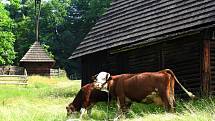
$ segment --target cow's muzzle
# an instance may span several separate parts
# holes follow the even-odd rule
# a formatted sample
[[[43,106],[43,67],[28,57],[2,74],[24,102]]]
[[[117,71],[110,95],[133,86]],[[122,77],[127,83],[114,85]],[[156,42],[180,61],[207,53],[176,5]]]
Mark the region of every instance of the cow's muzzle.
[[[101,83],[96,83],[98,82],[94,83],[94,86],[95,88],[100,90],[103,86],[103,84]]]

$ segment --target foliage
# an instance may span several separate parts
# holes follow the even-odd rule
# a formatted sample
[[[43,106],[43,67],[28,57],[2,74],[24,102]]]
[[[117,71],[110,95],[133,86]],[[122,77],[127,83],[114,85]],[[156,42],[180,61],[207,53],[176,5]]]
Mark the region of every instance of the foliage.
[[[60,56],[64,60],[63,63],[67,64],[63,66],[65,67],[65,68],[68,73],[73,73],[75,68],[78,72],[80,72],[80,68],[78,64],[78,61],[74,60],[68,60],[68,57],[70,57],[72,53],[76,48],[79,44],[81,42],[85,39],[84,38],[90,30],[95,24],[101,16],[106,10],[109,7],[110,3],[111,0],[73,0],[71,3],[70,8],[68,11],[68,16],[66,17],[66,21],[64,25],[64,28],[61,35],[62,41],[62,47],[64,48],[61,54],[65,56],[64,57]]]
[[[62,27],[63,29],[63,25],[65,22],[65,18],[67,15],[67,9],[69,9],[71,0],[52,0],[48,2],[43,4],[42,7],[41,12],[40,31],[40,39],[42,42],[42,43],[47,45],[50,52],[51,51],[54,55],[56,62],[57,60],[56,67],[60,67],[62,68],[64,67],[64,63],[59,63],[66,58],[64,58],[65,54],[63,53],[61,53],[61,51],[68,50],[69,43],[63,45],[62,43],[65,42],[61,39],[62,33],[60,32],[61,30]]]
[[[7,9],[10,11],[11,15],[10,17],[16,22],[15,27],[13,30],[14,35],[15,33],[16,38],[15,45],[14,43],[15,49],[15,50],[17,53],[16,58],[14,62],[15,65],[18,65],[19,61],[24,55],[35,40],[35,26],[34,7],[34,2],[31,0],[22,0],[24,1],[16,0],[10,0],[11,4],[7,5]]]
[[[80,72],[79,64],[78,61],[72,60],[68,60],[72,53],[79,44],[81,42],[85,39],[84,38],[96,22],[109,6],[111,0],[46,0],[48,1],[42,0],[41,7],[41,11],[39,29],[39,40],[43,47],[53,56],[56,61],[55,67],[64,68],[70,74],[76,72]],[[2,55],[0,59],[3,64],[13,63],[13,61],[16,66],[35,40],[35,11],[34,0],[8,0],[11,4],[4,4],[7,11],[1,6],[1,15],[6,17],[0,19],[5,21],[0,23],[1,27],[4,25],[4,33],[6,28],[7,30],[7,39],[11,46],[16,48],[10,48],[11,52],[10,58],[6,57],[9,60],[2,59]],[[16,59],[14,53],[14,49],[16,53]],[[6,36],[5,33],[0,37]],[[15,61],[11,60],[15,58]]]
[[[1,42],[0,47],[0,65],[12,64],[14,57],[15,59],[14,44],[15,38],[13,32],[12,34],[12,29],[14,24],[12,20],[9,16],[9,12],[5,9],[4,4],[0,3],[0,14],[1,12],[0,17],[0,44]]]

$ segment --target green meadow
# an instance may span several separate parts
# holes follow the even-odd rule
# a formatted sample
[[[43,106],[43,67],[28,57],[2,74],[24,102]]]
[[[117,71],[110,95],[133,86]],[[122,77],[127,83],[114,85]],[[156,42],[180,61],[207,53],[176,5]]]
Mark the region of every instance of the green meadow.
[[[69,119],[77,119],[78,115],[70,117],[66,117],[66,111],[65,107],[71,102],[80,88],[80,80],[69,80],[65,77],[60,77],[50,78],[38,76],[28,76],[28,86],[18,85],[0,85],[0,121],[65,121]],[[150,104],[141,104],[135,103],[133,104],[129,113],[126,118],[124,117],[119,120],[126,121],[215,121],[215,98],[211,97],[206,99],[200,99],[193,101],[185,101],[178,99],[175,101],[177,102],[176,113],[165,113],[164,108],[160,107]],[[85,121],[90,121],[113,120],[116,114],[116,105],[113,100],[108,108],[106,103],[98,103],[94,106],[90,117],[86,114],[84,114],[82,120]]]

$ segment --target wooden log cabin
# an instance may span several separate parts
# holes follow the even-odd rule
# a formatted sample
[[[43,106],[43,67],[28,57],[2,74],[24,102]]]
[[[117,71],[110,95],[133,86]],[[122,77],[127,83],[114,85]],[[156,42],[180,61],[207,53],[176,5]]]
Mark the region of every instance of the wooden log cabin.
[[[100,72],[101,71],[106,71],[112,74],[131,73],[150,71],[156,71],[168,68],[172,70],[184,86],[197,95],[215,95],[215,0],[113,0],[110,7],[107,11],[98,21],[85,38],[71,55],[70,59],[81,59],[82,69],[82,85],[90,82],[91,76]],[[176,84],[176,94],[182,94],[183,92]]]
[[[55,60],[51,58],[45,50],[40,44],[39,41],[35,41],[33,44],[24,56],[20,61],[20,66],[26,68],[28,75],[37,75],[46,76],[50,76],[50,69],[54,66],[55,62]]]

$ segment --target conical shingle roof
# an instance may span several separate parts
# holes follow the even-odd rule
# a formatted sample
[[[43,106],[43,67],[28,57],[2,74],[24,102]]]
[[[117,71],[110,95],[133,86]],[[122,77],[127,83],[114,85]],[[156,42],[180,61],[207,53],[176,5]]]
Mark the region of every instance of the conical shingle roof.
[[[34,43],[27,52],[24,56],[20,61],[21,62],[55,62],[55,60],[49,57],[48,53],[44,50],[44,47],[43,49],[38,41],[35,41]]]

